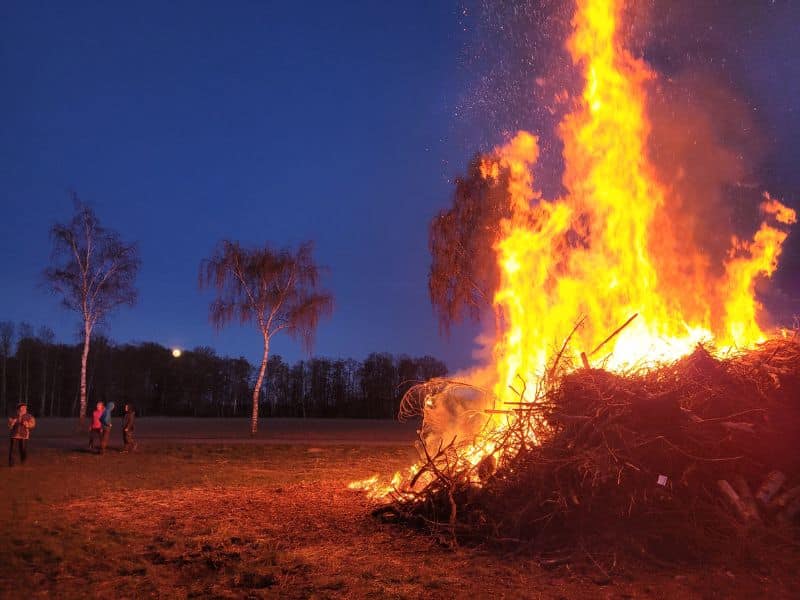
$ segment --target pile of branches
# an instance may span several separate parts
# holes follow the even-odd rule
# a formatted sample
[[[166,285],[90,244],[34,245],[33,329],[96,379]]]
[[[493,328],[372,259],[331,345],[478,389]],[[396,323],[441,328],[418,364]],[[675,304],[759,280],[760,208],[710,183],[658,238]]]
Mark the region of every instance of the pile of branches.
[[[496,421],[482,437],[483,459],[477,462],[469,457],[475,450],[472,441],[420,439],[422,463],[415,477],[393,495],[391,502],[375,511],[383,520],[419,525],[453,544],[466,541],[523,544],[555,562],[581,548],[591,553],[629,551],[659,559],[696,558],[715,552],[733,539],[744,540],[768,531],[791,543],[800,503],[800,459],[796,448],[800,433],[800,338],[770,340],[758,348],[719,359],[702,346],[675,363],[618,374],[596,368],[553,368],[532,395],[520,382],[519,400],[486,411]],[[410,406],[418,406],[428,387],[412,389]],[[432,382],[428,391],[441,391],[443,382]],[[497,428],[498,417],[506,423]]]

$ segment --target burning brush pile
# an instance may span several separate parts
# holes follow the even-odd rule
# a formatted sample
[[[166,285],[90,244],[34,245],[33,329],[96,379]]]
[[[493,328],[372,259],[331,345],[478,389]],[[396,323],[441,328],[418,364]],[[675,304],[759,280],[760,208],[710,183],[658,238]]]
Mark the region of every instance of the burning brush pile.
[[[630,7],[621,0],[577,0],[566,48],[584,83],[581,92],[560,100],[567,108],[557,130],[563,152],[562,197],[546,198],[536,185],[539,138],[519,130],[507,143],[474,160],[466,177],[457,180],[453,206],[432,221],[430,295],[444,322],[491,312],[495,324],[491,359],[486,366],[455,381],[430,381],[411,389],[403,401],[401,416],[422,416],[418,463],[384,483],[379,476],[351,484],[385,503],[376,511],[383,519],[415,524],[454,540],[524,541],[543,552],[591,546],[664,554],[678,546],[684,556],[750,530],[790,536],[786,527],[800,512],[800,334],[774,326],[758,297],[776,268],[796,212],[768,194],[746,200],[761,223],[733,228],[722,188],[737,182],[720,180],[714,201],[708,186],[692,189],[692,181],[708,181],[708,166],[667,150],[680,125],[657,132],[651,121],[657,106],[647,98],[658,90],[658,75],[626,46]],[[653,160],[670,154],[671,171]]]
[[[391,501],[375,510],[384,520],[405,522],[457,541],[491,541],[503,544],[525,542],[541,553],[571,552],[578,547],[634,551],[667,558],[677,550],[685,557],[699,554],[749,530],[787,527],[800,512],[800,461],[795,448],[800,435],[800,340],[794,338],[769,341],[756,349],[718,360],[702,346],[684,358],[658,367],[622,373],[592,368],[566,369],[554,364],[553,373],[535,392],[535,402],[506,402],[504,407],[471,415],[485,422],[488,429],[478,435],[479,446],[443,438],[423,426],[419,447],[423,458],[407,488],[390,492]],[[403,406],[407,413],[430,410],[450,394],[463,395],[463,387],[433,380],[410,391]],[[487,413],[508,415],[507,427],[496,427],[485,421]],[[529,393],[520,379],[519,398]]]

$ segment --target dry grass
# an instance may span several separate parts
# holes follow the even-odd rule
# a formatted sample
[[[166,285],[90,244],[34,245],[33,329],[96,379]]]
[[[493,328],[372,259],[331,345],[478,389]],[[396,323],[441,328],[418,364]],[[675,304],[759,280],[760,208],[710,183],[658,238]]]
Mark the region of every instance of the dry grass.
[[[0,592],[3,597],[165,597],[277,598],[630,597],[690,597],[770,594],[774,597],[788,597],[798,584],[797,574],[697,568],[678,571],[653,569],[621,572],[608,587],[595,585],[592,572],[575,572],[569,565],[546,571],[525,555],[499,555],[479,548],[451,550],[438,545],[432,539],[401,527],[381,525],[369,516],[371,507],[361,494],[345,490],[345,482],[377,472],[388,472],[409,463],[411,448],[381,447],[180,446],[147,448],[135,456],[111,453],[101,457],[80,452],[36,449],[28,467],[0,470],[3,498],[0,508]]]

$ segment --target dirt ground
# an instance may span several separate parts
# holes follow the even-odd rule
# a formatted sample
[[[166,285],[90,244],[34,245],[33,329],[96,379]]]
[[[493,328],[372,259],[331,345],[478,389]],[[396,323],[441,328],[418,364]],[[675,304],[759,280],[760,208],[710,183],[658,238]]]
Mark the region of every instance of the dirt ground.
[[[308,431],[312,444],[234,444],[223,442],[187,443],[143,438],[140,452],[126,455],[113,450],[102,456],[83,451],[83,437],[62,436],[60,444],[50,445],[46,425],[34,433],[45,433],[32,441],[31,456],[25,467],[0,468],[0,596],[7,598],[47,597],[188,598],[713,598],[794,598],[800,586],[796,553],[779,562],[740,563],[717,560],[708,565],[619,567],[607,580],[586,567],[566,565],[548,571],[526,554],[507,555],[481,548],[448,548],[421,533],[378,523],[369,515],[372,505],[360,493],[346,490],[347,481],[405,467],[414,456],[410,444],[334,443],[330,432]],[[327,426],[339,436],[362,436],[345,422]]]

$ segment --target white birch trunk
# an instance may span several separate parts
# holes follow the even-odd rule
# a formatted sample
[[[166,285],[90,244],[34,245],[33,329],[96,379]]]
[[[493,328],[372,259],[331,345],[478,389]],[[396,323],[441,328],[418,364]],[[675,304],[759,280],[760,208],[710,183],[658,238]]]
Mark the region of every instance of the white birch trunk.
[[[84,333],[84,342],[81,362],[80,393],[79,422],[81,426],[84,424],[87,406],[87,367],[89,350],[90,346],[91,330],[90,326],[85,326]]]
[[[259,399],[261,388],[265,375],[269,351],[269,339],[266,335],[264,338],[264,352],[259,372],[253,393],[253,404],[251,420],[251,435],[255,435],[257,431]]]

